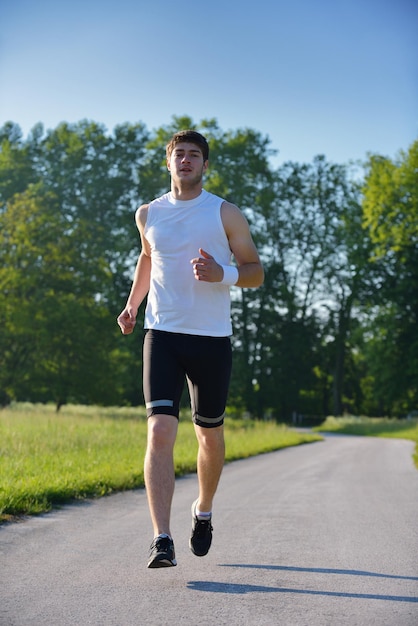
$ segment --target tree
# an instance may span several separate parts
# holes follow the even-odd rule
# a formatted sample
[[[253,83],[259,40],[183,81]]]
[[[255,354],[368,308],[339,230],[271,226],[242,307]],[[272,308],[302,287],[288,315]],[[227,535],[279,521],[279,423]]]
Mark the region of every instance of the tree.
[[[3,142],[0,154],[0,182],[4,181],[1,241],[2,279],[0,298],[6,302],[3,311],[8,320],[2,339],[7,357],[1,368],[5,398],[25,394],[29,398],[41,393],[42,379],[46,380],[45,393],[55,397],[58,405],[70,397],[88,398],[108,402],[119,377],[127,369],[124,363],[116,367],[110,356],[118,353],[121,360],[134,360],[139,371],[140,367],[131,342],[125,342],[123,349],[118,351],[116,341],[118,336],[115,318],[129,285],[130,255],[137,242],[132,225],[139,181],[137,170],[148,136],[142,125],[116,127],[114,137],[106,135],[104,128],[94,123],[82,122],[74,126],[63,124],[43,137],[43,128],[37,125],[25,143],[12,125],[2,129]],[[20,187],[8,182],[11,165],[21,162],[27,164],[28,177],[20,179]],[[28,383],[12,374],[23,364],[28,373]],[[68,379],[59,394],[52,383],[59,377]],[[106,385],[105,380],[111,376],[115,384]],[[20,327],[16,321],[27,314]],[[133,397],[134,393],[125,388],[126,395]],[[44,313],[47,302],[50,308],[49,313]],[[114,402],[122,396],[113,394]],[[44,358],[35,358],[35,351]],[[32,179],[43,183],[31,184]],[[138,388],[137,380],[130,380]],[[51,326],[51,316],[56,323]],[[28,293],[23,289],[27,283]]]
[[[58,209],[57,200],[52,192],[46,191],[40,182],[20,194],[16,194],[0,217],[1,234],[0,257],[0,302],[2,333],[1,337],[0,387],[7,396],[22,399],[55,400],[57,407],[71,399],[101,402],[112,399],[110,382],[114,376],[108,353],[111,349],[107,309],[95,297],[93,285],[88,286],[84,273],[83,262],[74,243],[74,231],[68,231],[65,219]],[[96,269],[93,281],[99,276]]]
[[[370,237],[374,245],[376,257],[383,257],[393,252],[397,253],[418,246],[418,139],[411,146],[407,152],[401,151],[397,160],[393,161],[391,159],[376,155],[371,155],[366,166],[366,173],[363,205],[364,225],[369,231]]]
[[[267,352],[271,354],[271,346],[277,344],[276,371],[275,379],[280,381],[281,410],[288,419],[292,411],[299,411],[311,396],[310,411],[319,413],[331,408],[327,406],[331,396],[334,413],[341,414],[343,407],[345,366],[348,355],[349,336],[354,308],[365,274],[363,268],[366,256],[364,250],[366,237],[362,231],[358,187],[350,180],[348,167],[328,163],[324,156],[317,156],[311,164],[286,163],[277,170],[274,187],[274,197],[267,218],[269,261],[267,265],[267,284],[270,293],[267,306],[281,323],[269,326],[264,334]],[[332,383],[332,393],[326,386]],[[311,394],[317,387],[319,392]]]
[[[165,145],[174,132],[191,127],[207,135],[211,146],[210,164],[204,187],[238,205],[246,215],[265,269],[265,284],[258,290],[232,288],[234,365],[229,403],[258,417],[274,414],[278,419],[290,419],[292,412],[320,414],[347,411],[398,414],[417,407],[418,353],[417,142],[394,162],[379,156],[370,156],[362,191],[347,166],[332,164],[319,155],[309,164],[287,163],[274,170],[269,160],[273,153],[269,138],[250,128],[223,131],[213,118],[196,122],[184,115],[149,133],[142,123],[119,125],[110,133],[100,124],[84,120],[45,132],[41,123],[35,126],[24,141],[19,125],[9,122],[0,129],[0,325],[0,403],[10,398],[62,402],[140,403],[141,333],[121,339],[115,320],[129,291],[140,244],[134,223],[135,207],[167,191],[170,183],[165,160]]]
[[[371,373],[371,382],[369,386],[378,402],[378,409],[388,414],[401,414],[418,406],[418,178],[418,141],[415,141],[407,152],[402,152],[395,161],[377,155],[371,156],[366,166],[366,174],[363,192],[363,225],[373,245],[372,265],[380,267],[381,279],[374,301],[375,311],[368,332],[368,341],[365,345],[365,357]]]
[[[0,130],[0,212],[4,208],[5,202],[15,194],[23,191],[27,188],[28,184],[36,182],[37,176],[29,149],[23,140],[20,126],[11,122],[7,122]]]

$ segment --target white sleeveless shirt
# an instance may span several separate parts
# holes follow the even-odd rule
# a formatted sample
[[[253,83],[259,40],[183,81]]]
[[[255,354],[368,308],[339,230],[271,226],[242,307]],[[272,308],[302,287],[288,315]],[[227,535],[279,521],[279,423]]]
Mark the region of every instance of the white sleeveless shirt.
[[[221,218],[222,198],[203,190],[197,198],[189,201],[176,200],[170,192],[150,202],[144,234],[151,247],[151,277],[145,316],[145,328],[187,334],[219,337],[232,335],[229,287],[218,282],[214,283],[195,280],[191,259],[199,257],[199,247],[209,253],[219,264],[226,265],[231,264],[231,251]]]

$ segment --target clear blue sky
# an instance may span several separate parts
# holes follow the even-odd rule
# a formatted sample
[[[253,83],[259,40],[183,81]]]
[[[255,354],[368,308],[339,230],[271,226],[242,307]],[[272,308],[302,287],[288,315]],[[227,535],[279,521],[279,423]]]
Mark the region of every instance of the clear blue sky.
[[[365,158],[368,151],[392,157],[418,139],[418,1],[409,0],[211,0],[207,2],[156,0],[0,0],[0,126],[10,119],[20,125],[25,136],[37,121],[47,128],[54,128],[62,121],[74,122],[87,118],[103,124],[110,130],[122,122],[144,122],[150,130],[170,123],[173,115],[189,115],[195,122],[215,117],[223,130],[249,127],[269,136],[279,154],[275,161],[309,162],[316,154],[325,154],[329,160],[340,163]]]

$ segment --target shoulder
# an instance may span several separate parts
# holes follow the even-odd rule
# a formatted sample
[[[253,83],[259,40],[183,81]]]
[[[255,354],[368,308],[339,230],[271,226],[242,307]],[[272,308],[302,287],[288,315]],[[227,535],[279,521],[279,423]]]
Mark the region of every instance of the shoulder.
[[[247,221],[244,215],[240,209],[235,205],[229,202],[224,200],[221,206],[221,216],[224,227],[227,232],[233,228],[236,228],[240,226],[247,226]]]
[[[138,228],[138,229],[142,229],[145,227],[147,219],[149,206],[149,202],[148,204],[144,204],[139,207],[136,211],[135,216],[135,221]]]
[[[223,200],[221,207],[221,211],[222,215],[228,216],[233,215],[231,216],[238,215],[242,215],[242,213],[240,209],[234,204],[225,200]]]

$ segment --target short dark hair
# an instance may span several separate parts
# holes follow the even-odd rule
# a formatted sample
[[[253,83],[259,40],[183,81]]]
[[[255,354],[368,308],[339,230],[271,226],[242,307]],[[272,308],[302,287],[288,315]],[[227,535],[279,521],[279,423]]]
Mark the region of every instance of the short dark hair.
[[[209,158],[209,146],[207,141],[205,137],[196,131],[192,130],[183,130],[174,134],[170,141],[168,143],[166,147],[166,154],[168,159],[170,157],[172,152],[177,144],[185,142],[192,143],[198,146],[202,153],[204,161],[207,161]]]

